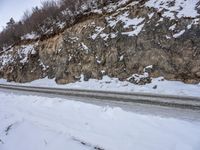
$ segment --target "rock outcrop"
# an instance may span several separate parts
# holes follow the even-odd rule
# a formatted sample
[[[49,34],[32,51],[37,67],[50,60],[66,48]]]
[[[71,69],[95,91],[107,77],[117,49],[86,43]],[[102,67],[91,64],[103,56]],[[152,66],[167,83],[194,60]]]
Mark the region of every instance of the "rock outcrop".
[[[7,79],[9,81],[26,82],[45,77],[54,78],[58,84],[63,84],[78,81],[83,73],[85,81],[91,78],[101,79],[103,75],[107,75],[138,84],[144,84],[150,82],[152,77],[157,77],[162,76],[169,80],[180,80],[189,83],[200,83],[200,2],[193,0],[194,5],[186,6],[191,1],[187,0],[180,3],[176,0],[168,0],[164,1],[160,0],[142,0],[138,1],[132,0],[125,3],[117,8],[113,5],[98,11],[100,15],[89,18],[76,24],[62,32],[48,39],[29,42],[13,47],[9,50],[4,52],[0,55],[0,77]],[[149,74],[139,82],[136,81],[134,75]],[[190,14],[186,11],[191,8]],[[104,12],[105,9],[110,11]]]

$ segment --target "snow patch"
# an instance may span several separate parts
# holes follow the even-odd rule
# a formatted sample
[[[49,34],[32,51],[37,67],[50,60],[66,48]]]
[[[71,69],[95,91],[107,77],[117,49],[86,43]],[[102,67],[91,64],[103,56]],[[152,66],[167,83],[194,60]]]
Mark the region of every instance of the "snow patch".
[[[144,26],[144,24],[140,24],[142,25],[136,26],[135,27],[134,31],[126,32],[122,32],[123,35],[134,36],[136,35],[137,36],[142,30]]]
[[[104,28],[97,26],[95,28],[95,32],[91,37],[94,41],[100,33],[104,30]]]
[[[171,39],[171,37],[167,35],[166,36],[165,35],[166,39]]]
[[[199,15],[196,9],[197,5],[199,2],[199,0],[150,0],[145,3],[145,6],[150,7],[156,8],[159,12],[164,11],[164,12],[163,16],[171,19],[175,19],[175,15],[177,18],[186,17],[190,17],[194,18],[199,16]]]
[[[15,61],[14,60],[14,59],[11,53],[13,50],[12,48],[11,50],[4,52],[0,57],[0,65],[1,65],[0,69],[3,69],[4,66],[9,64]]]
[[[81,44],[82,49],[88,53],[89,49],[82,41]]]
[[[151,19],[153,17],[154,13],[155,12],[148,14],[149,19]]]
[[[108,26],[113,27],[111,28],[115,28],[116,24],[122,22],[123,24],[123,28],[132,28],[132,31],[124,32],[122,32],[122,34],[130,36],[134,36],[139,34],[142,30],[142,27],[143,29],[145,23],[143,23],[145,19],[145,18],[140,17],[134,18],[129,18],[128,15],[129,17],[129,12],[124,12],[124,13],[119,15],[116,17],[106,17],[107,23],[108,21]]]
[[[181,30],[181,31],[173,35],[174,38],[178,38],[179,37],[185,33],[185,30]]]
[[[37,33],[31,32],[33,33],[29,33],[21,37],[22,40],[34,40],[40,37],[38,36],[40,35],[35,34]]]
[[[33,45],[25,45],[21,46],[22,47],[18,50],[18,54],[21,60],[19,61],[24,64],[25,63],[28,61],[28,57],[30,54],[34,55],[32,54],[36,54],[36,52]]]
[[[169,30],[173,30],[172,31],[176,28],[176,24],[175,24],[171,26],[170,25]]]

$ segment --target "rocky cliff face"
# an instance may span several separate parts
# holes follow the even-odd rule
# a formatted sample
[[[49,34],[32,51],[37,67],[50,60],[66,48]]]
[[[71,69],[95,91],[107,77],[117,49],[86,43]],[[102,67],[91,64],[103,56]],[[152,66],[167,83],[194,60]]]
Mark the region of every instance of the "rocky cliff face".
[[[150,77],[156,77],[163,76],[167,79],[172,80],[180,80],[189,83],[200,83],[200,4],[198,0],[142,0],[138,1],[132,0],[123,0],[116,4],[111,4],[100,10],[95,10],[99,15],[94,15],[82,21],[67,29],[63,32],[48,39],[35,41],[30,41],[14,47],[0,54],[0,77],[5,78],[9,81],[23,82],[27,82],[44,77],[55,78],[57,83],[62,84],[78,81],[82,73],[85,80],[92,78],[101,79],[104,74],[138,84],[143,84],[151,81]]]

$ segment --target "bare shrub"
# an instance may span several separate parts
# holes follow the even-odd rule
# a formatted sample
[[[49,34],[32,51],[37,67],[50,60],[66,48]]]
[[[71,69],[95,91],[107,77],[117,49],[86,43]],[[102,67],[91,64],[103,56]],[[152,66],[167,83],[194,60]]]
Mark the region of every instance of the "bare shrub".
[[[31,11],[25,11],[21,21],[17,22],[16,23],[12,17],[7,24],[7,25],[0,34],[0,51],[2,51],[4,47],[7,47],[21,40],[21,36],[25,35],[25,34],[34,32],[35,33],[41,36],[50,34],[55,33],[57,32],[58,28],[57,24],[62,23],[64,22],[66,27],[72,24],[77,20],[86,12],[90,12],[93,9],[99,8],[114,2],[120,1],[118,0],[61,0],[57,2],[53,0],[47,0],[42,2],[42,6],[39,8],[37,7],[33,7]]]

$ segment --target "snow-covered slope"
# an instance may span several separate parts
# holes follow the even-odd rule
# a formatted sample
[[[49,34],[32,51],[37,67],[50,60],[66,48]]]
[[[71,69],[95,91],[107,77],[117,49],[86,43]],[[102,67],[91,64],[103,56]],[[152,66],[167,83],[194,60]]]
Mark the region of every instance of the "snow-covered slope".
[[[28,96],[17,95],[10,93],[4,93],[0,92],[0,150],[63,150],[67,149],[72,150],[131,150],[135,149],[140,150],[200,150],[200,122],[196,121],[189,121],[170,118],[164,118],[157,116],[139,114],[125,111],[118,107],[106,107],[74,101],[70,101],[58,98],[48,98],[28,95]]]

